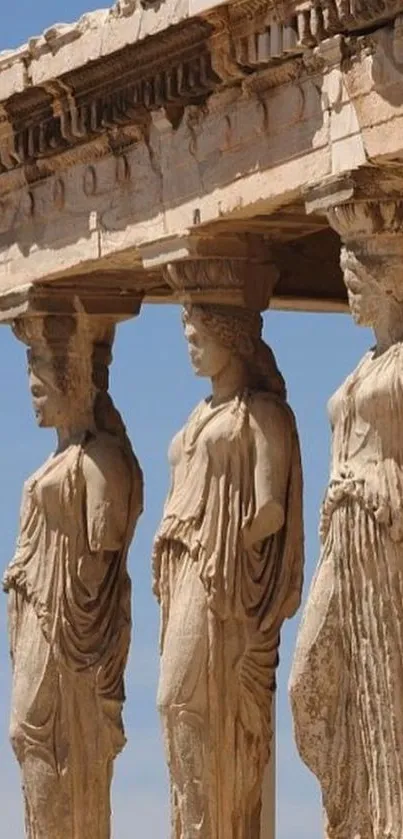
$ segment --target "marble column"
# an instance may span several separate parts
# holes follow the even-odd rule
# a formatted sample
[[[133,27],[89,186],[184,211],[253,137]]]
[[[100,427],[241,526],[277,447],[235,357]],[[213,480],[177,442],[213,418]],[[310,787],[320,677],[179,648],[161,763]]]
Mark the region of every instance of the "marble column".
[[[368,199],[357,174],[357,183],[352,182],[320,199],[332,226],[342,236],[341,261],[352,317],[358,325],[372,328],[375,342],[330,400],[329,409],[333,439],[329,483],[321,514],[321,555],[299,632],[290,685],[296,740],[301,757],[319,780],[323,798],[327,839],[358,836],[375,839],[400,839],[403,832],[403,372],[403,203],[378,187],[373,173]]]
[[[171,839],[246,839],[272,836],[274,815],[273,768],[269,768],[273,723],[272,710],[282,621],[294,614],[300,602],[303,558],[301,476],[299,445],[294,416],[287,402],[285,384],[271,349],[263,342],[261,310],[268,304],[275,274],[269,264],[211,257],[201,260],[189,259],[169,264],[165,278],[184,302],[182,318],[194,374],[210,379],[210,395],[196,407],[170,447],[171,488],[155,540],[153,556],[154,588],[161,607],[161,665],[158,698],[171,786]],[[261,833],[262,797],[265,803]]]
[[[13,674],[10,737],[21,770],[25,807],[25,828],[27,839],[110,839],[110,788],[114,760],[125,744],[122,711],[124,700],[124,672],[130,643],[131,623],[131,585],[127,570],[128,551],[142,506],[142,475],[120,415],[108,393],[108,374],[114,331],[114,318],[107,314],[87,314],[76,298],[49,312],[28,303],[23,314],[13,320],[13,332],[28,348],[28,377],[36,420],[40,426],[56,429],[56,447],[44,464],[27,480],[23,493],[19,533],[15,554],[4,575],[4,588],[8,595],[9,630]]]

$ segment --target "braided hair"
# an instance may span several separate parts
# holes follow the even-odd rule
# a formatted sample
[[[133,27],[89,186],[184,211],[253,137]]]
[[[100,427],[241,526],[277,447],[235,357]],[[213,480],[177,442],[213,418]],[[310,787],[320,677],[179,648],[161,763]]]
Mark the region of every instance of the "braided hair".
[[[185,326],[193,316],[196,316],[207,330],[215,336],[221,345],[233,351],[244,363],[247,376],[247,387],[252,391],[263,391],[274,394],[284,401],[286,400],[286,387],[284,379],[278,368],[273,351],[262,339],[262,332],[263,320],[259,312],[237,306],[208,304],[204,305],[185,306],[183,312],[183,321]]]

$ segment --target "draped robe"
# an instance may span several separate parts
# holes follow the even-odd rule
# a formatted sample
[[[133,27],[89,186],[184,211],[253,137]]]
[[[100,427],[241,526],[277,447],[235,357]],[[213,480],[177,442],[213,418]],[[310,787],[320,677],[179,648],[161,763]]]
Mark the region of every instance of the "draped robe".
[[[290,685],[296,740],[302,758],[317,777],[321,785],[328,839],[400,839],[403,835],[403,401],[403,346],[399,342],[377,358],[371,351],[330,401],[329,408],[333,432],[331,476],[322,511],[321,530],[322,550],[299,632]]]
[[[299,604],[302,579],[303,548],[302,544],[301,475],[298,440],[292,412],[284,402],[269,393],[246,393],[215,407],[208,400],[197,407],[183,430],[174,438],[170,451],[172,483],[154,548],[154,586],[161,605],[161,670],[158,701],[163,722],[167,757],[170,771],[172,806],[172,839],[248,839],[259,835],[262,777],[269,757],[271,734],[271,712],[282,620],[293,615]],[[244,536],[258,516],[266,517],[269,524],[272,510],[280,510],[283,524],[276,533],[268,532],[262,541],[246,549]]]
[[[110,839],[109,791],[113,760],[125,744],[121,713],[124,696],[123,676],[130,640],[130,581],[126,568],[127,555],[136,520],[141,509],[141,474],[136,460],[116,436],[98,432],[52,456],[28,481],[24,487],[19,537],[15,556],[5,573],[4,586],[9,593],[9,624],[13,674],[11,740],[21,767],[25,802],[26,835],[31,839]]]

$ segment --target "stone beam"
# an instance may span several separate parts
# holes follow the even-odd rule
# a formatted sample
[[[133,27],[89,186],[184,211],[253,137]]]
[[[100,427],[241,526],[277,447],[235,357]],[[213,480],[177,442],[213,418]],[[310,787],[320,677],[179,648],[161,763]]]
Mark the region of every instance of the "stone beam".
[[[215,259],[237,259],[251,266],[251,284],[254,265],[266,267],[267,272],[276,272],[277,278],[270,301],[270,308],[286,310],[347,312],[347,298],[339,263],[339,238],[328,226],[317,232],[286,243],[271,240],[263,235],[242,235],[229,232],[219,235],[195,233],[186,237],[169,237],[157,243],[152,243],[141,249],[142,262],[149,278],[153,277],[154,287],[150,284],[144,293],[145,302],[171,302],[181,300],[181,293],[164,284],[163,268],[172,261]],[[222,302],[220,289],[218,285],[215,291],[217,302]],[[199,291],[201,301],[205,291]]]
[[[161,17],[154,11],[121,3],[113,12],[87,18],[75,27],[56,27],[27,48],[30,58],[22,51],[1,57],[0,78],[25,62],[27,78],[22,76],[0,105],[0,289],[4,294],[31,283],[62,282],[102,275],[102,287],[151,289],[155,278],[145,273],[140,254],[144,247],[164,241],[167,236],[187,236],[213,226],[235,225],[246,234],[266,217],[268,238],[283,241],[281,222],[275,236],[269,219],[312,189],[362,168],[400,166],[403,160],[401,84],[402,10],[394,3],[373,3],[351,7],[349,3],[290,3],[254,6],[253,15],[246,2],[224,4],[195,13],[189,8],[180,23],[168,3],[160,7],[168,28],[164,35],[164,66],[160,60]],[[328,306],[328,296],[325,289],[316,291],[312,306]],[[112,35],[102,55],[98,53],[100,33]],[[71,64],[62,76],[56,62],[71,55]],[[124,21],[127,28],[125,44],[116,35]],[[304,219],[295,231],[296,241],[306,229]],[[311,299],[307,285],[301,300]]]
[[[212,22],[215,35],[223,34],[223,30],[233,37],[239,75],[247,65],[255,67],[275,61],[291,52],[302,53],[334,35],[371,29],[393,19],[403,12],[402,0],[368,0],[358,3],[353,0],[259,0],[253,4],[252,15],[250,0],[225,3],[215,0],[185,0],[180,4],[170,0],[164,0],[156,14],[156,3],[150,0],[137,3],[132,0],[118,0],[111,10],[104,9],[86,14],[72,24],[54,24],[41,35],[30,38],[28,43],[18,49],[0,52],[1,100],[20,96],[34,88],[46,89],[47,83],[79,70],[82,80],[95,78],[101,62],[105,72],[109,66],[123,64],[133,48],[137,52],[130,56],[139,68],[143,62],[149,65],[155,45],[151,42],[163,32],[165,47],[176,37],[175,28],[181,33],[180,39],[186,42],[187,28],[203,21]],[[75,101],[75,89],[70,90],[70,104]],[[250,38],[255,24],[256,39]],[[68,85],[63,92],[69,93]]]
[[[400,201],[402,196],[403,180],[403,164],[394,164],[382,169],[374,167],[363,167],[357,172],[351,171],[344,174],[328,179],[322,183],[307,190],[305,194],[305,206],[308,214],[317,214],[327,215],[329,211],[338,206],[352,202],[379,202],[391,200]]]
[[[346,38],[344,32],[328,37],[338,27],[322,32],[326,37],[297,35],[298,23],[288,25],[276,22],[274,13],[258,6],[253,16],[249,15],[247,5],[237,4],[235,9],[218,7],[206,17],[193,18],[180,28],[171,27],[164,35],[164,65],[159,64],[159,34],[155,33],[114,53],[92,60],[90,47],[80,53],[83,64],[77,69],[54,75],[41,81],[29,79],[23,93],[8,87],[0,72],[5,97],[0,104],[0,192],[51,176],[57,170],[72,166],[74,161],[98,159],[111,153],[118,154],[136,141],[139,128],[147,138],[151,122],[162,122],[158,114],[164,109],[166,122],[177,128],[187,107],[206,105],[211,95],[227,87],[246,87],[249,92],[282,86],[291,82],[300,86],[304,78],[319,75],[314,82],[320,95],[321,109],[329,116],[330,140],[334,148],[333,165],[342,166],[340,151],[349,137],[350,161],[353,148],[358,167],[362,150],[371,158],[381,159],[392,152],[401,154],[399,124],[401,117],[400,91],[402,64],[402,14],[387,27]],[[391,122],[396,131],[388,133],[386,149],[380,138],[385,122]],[[16,56],[12,54],[3,58],[3,75],[10,71]],[[271,127],[277,123],[277,116],[267,112]],[[68,50],[62,66],[71,68]],[[73,44],[67,40],[62,50],[71,49]]]
[[[277,88],[253,95],[237,90],[220,94],[210,101],[207,112],[191,106],[175,130],[162,113],[153,124],[147,138],[137,129],[136,139],[125,153],[87,160],[59,169],[47,178],[18,186],[0,195],[0,287],[5,290],[14,288],[21,283],[60,279],[66,275],[87,273],[98,267],[106,271],[131,263],[134,269],[139,262],[137,250],[149,242],[156,242],[167,235],[185,234],[203,225],[225,220],[248,220],[255,215],[269,215],[279,206],[290,201],[313,181],[324,179],[330,173],[327,132],[317,91],[312,81],[308,79],[297,87]]]
[[[323,224],[323,228],[295,240],[282,242],[269,239],[263,234],[242,234],[228,230],[227,234],[191,235],[184,237],[170,237],[143,247],[140,252],[126,252],[125,257],[110,264],[101,260],[87,266],[88,270],[54,279],[50,282],[37,282],[14,287],[0,292],[0,321],[7,321],[30,309],[38,311],[68,312],[74,309],[74,297],[78,297],[84,310],[91,314],[109,312],[121,320],[136,314],[142,300],[146,303],[173,303],[177,297],[164,276],[164,266],[173,258],[183,257],[190,258],[234,258],[252,261],[266,259],[275,264],[279,277],[271,302],[272,308],[287,310],[332,311],[345,311],[347,302],[339,264],[339,237]]]

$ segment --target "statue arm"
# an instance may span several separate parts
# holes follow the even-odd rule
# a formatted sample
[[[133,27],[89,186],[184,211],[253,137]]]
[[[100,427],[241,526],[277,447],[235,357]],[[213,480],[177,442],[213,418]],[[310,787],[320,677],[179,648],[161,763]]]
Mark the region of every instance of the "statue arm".
[[[266,397],[261,397],[254,400],[251,407],[250,424],[253,439],[254,457],[254,477],[255,516],[244,532],[245,547],[249,548],[276,533],[284,524],[286,512],[285,507],[291,462],[293,439],[293,433],[291,419],[285,408],[275,401]]]
[[[123,454],[118,446],[104,442],[101,438],[90,443],[85,452],[83,462],[83,471],[86,488],[86,518],[88,543],[91,553],[119,551],[125,540],[131,492],[131,483],[129,469]]]

